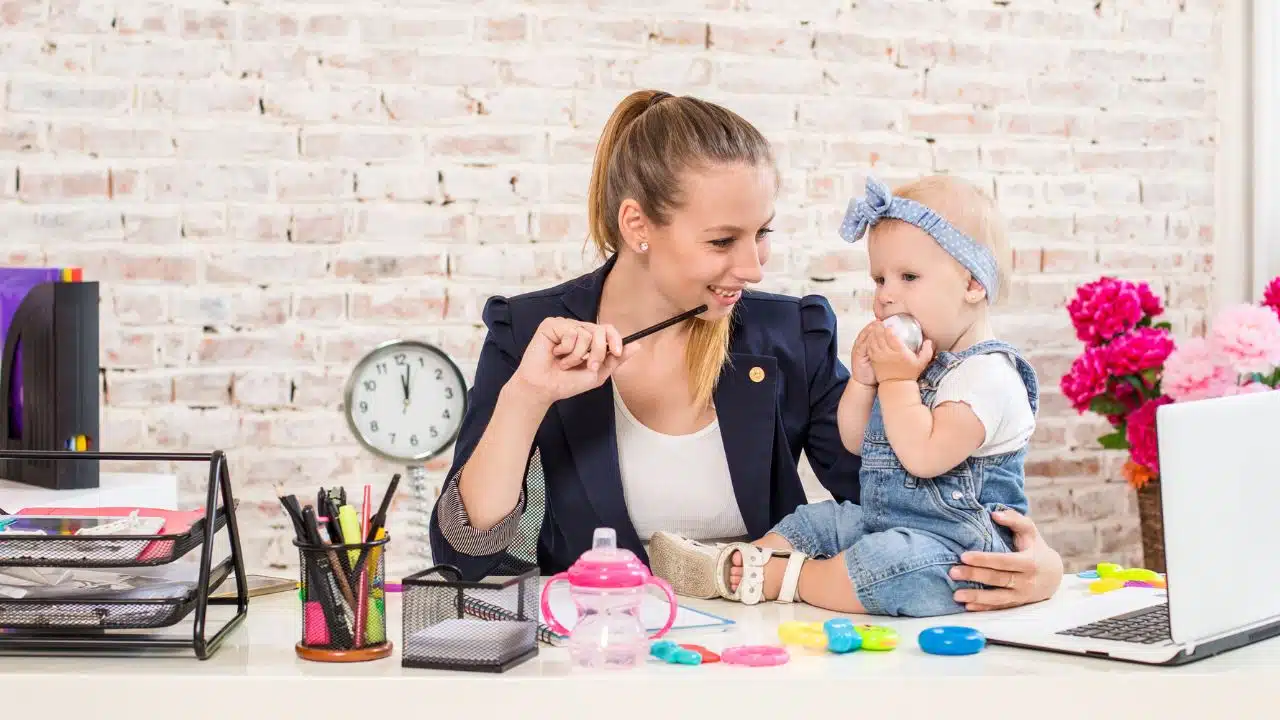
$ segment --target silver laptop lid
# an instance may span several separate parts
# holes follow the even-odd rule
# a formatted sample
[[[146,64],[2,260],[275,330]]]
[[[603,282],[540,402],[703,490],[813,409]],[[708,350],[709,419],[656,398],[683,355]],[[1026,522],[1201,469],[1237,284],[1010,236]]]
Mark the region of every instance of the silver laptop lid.
[[[1158,408],[1157,420],[1171,635],[1176,643],[1199,643],[1280,617],[1280,591],[1271,589],[1280,570],[1280,390],[1169,404]]]

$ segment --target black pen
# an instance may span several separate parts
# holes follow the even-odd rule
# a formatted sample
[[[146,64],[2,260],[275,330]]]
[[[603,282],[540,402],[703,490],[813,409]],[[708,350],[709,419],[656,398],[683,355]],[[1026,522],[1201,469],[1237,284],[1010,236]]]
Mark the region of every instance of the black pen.
[[[704,312],[709,308],[704,304],[690,310],[656,324],[650,327],[639,331],[622,339],[622,343],[624,346],[629,343],[635,341]]]
[[[398,472],[392,478],[384,495],[376,514],[371,517],[366,537],[364,541],[365,546],[361,550],[352,572],[356,583],[366,563],[372,548],[370,545],[376,537],[379,530],[385,526],[387,512],[393,495],[398,485],[401,476]]]

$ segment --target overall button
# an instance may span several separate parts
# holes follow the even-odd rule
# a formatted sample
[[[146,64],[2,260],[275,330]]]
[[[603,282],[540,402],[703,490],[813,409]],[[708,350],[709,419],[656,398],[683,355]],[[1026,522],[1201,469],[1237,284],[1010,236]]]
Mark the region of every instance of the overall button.
[[[954,490],[951,494],[952,499],[957,501],[962,500],[964,496],[962,492],[958,490]]]

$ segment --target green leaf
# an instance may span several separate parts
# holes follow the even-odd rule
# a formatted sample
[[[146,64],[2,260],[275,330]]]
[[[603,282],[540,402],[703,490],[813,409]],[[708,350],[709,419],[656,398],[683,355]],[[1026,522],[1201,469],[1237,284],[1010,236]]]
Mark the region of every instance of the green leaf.
[[[1172,331],[1172,324],[1166,321],[1163,321],[1159,323],[1155,323],[1152,327],[1158,329],[1162,329],[1168,331]]]
[[[1125,405],[1114,398],[1105,395],[1096,397],[1091,401],[1089,407],[1091,411],[1100,415],[1116,415],[1123,414],[1126,410]]]
[[[1117,450],[1128,449],[1129,445],[1123,431],[1117,431],[1097,438],[1099,443],[1104,449]]]
[[[1123,376],[1123,380],[1137,391],[1140,396],[1145,396],[1147,387],[1137,376],[1131,375]],[[1144,371],[1143,376],[1145,379],[1146,375],[1146,371]]]

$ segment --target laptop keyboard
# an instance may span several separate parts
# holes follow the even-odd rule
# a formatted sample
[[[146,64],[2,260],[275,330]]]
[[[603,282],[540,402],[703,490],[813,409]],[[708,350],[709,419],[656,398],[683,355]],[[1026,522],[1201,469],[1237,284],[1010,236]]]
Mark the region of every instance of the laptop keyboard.
[[[1168,609],[1168,604],[1161,604],[1060,631],[1056,634],[1144,644],[1153,644],[1171,640]]]

